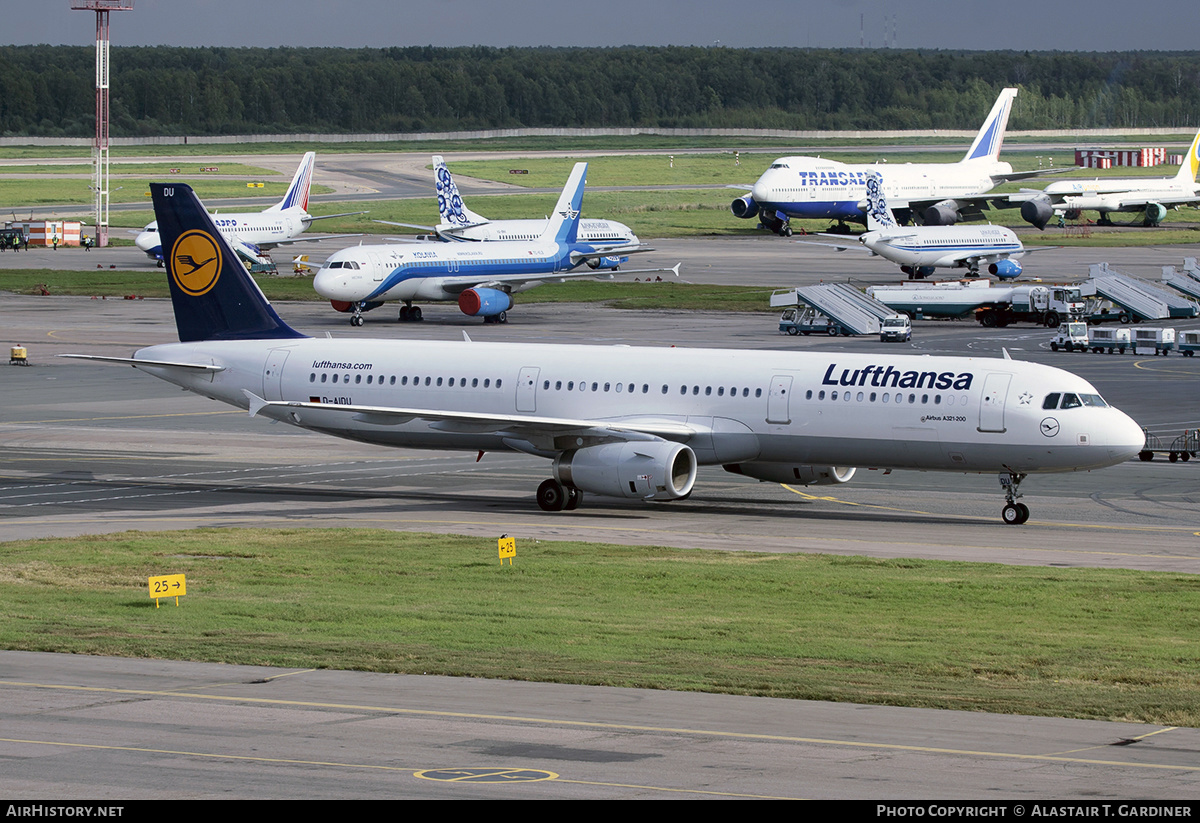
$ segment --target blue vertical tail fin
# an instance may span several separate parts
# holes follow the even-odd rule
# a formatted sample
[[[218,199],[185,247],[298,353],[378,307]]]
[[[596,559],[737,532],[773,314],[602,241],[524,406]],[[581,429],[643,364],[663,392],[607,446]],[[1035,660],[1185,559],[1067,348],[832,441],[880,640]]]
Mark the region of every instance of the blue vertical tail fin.
[[[868,231],[899,228],[887,203],[883,190],[882,179],[878,172],[870,169],[867,173],[867,207],[866,214]]]
[[[280,319],[217,228],[189,185],[151,183],[150,187],[180,341],[305,338]]]
[[[1012,107],[1012,102],[1019,91],[1015,88],[1007,88],[1002,90],[974,141],[964,157],[963,162],[982,159],[996,161],[1000,153]]]
[[[315,152],[308,152],[304,156],[283,199],[278,203],[266,210],[268,212],[280,211],[292,208],[299,208],[307,213],[308,201],[315,163]]]
[[[565,185],[541,239],[562,243],[576,243],[583,196],[586,183],[587,163],[576,163]]]

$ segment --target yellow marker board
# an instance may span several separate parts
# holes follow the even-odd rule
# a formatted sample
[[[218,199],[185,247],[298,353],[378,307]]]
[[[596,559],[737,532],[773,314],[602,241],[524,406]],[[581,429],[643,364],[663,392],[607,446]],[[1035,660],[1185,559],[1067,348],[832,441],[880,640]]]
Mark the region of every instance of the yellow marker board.
[[[157,576],[148,578],[149,597],[156,600],[156,609],[158,605],[157,601],[162,598],[175,597],[178,606],[178,597],[186,595],[186,584],[185,575],[181,574]]]
[[[503,537],[498,539],[498,550],[501,563],[507,558],[511,566],[516,553],[515,538],[507,537]]]

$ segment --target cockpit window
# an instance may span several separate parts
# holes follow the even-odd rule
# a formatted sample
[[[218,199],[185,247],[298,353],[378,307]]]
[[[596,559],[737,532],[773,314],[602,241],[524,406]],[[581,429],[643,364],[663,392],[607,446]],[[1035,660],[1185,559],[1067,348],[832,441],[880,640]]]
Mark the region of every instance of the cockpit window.
[[[1093,394],[1081,394],[1080,398],[1084,406],[1106,408],[1107,404],[1102,398],[1101,396]]]
[[[1067,393],[1063,395],[1061,406],[1061,409],[1069,409],[1078,407],[1082,405],[1078,395],[1071,393]]]
[[[1043,409],[1046,410],[1056,409],[1061,395],[1060,393],[1049,393],[1045,399],[1043,405]]]
[[[786,169],[790,167],[785,163],[775,163],[770,166],[771,169]]]
[[[331,269],[343,268],[343,261],[334,261],[327,263],[327,267]]]

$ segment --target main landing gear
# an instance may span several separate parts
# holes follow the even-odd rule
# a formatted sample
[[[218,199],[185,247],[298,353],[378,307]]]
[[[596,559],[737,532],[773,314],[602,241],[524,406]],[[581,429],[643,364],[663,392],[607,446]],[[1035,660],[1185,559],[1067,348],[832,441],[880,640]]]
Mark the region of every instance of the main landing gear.
[[[418,322],[422,321],[422,309],[418,306],[412,306],[411,302],[407,302],[399,309],[398,322]]]
[[[1005,524],[1018,525],[1024,524],[1030,516],[1030,510],[1026,505],[1016,501],[1022,496],[1019,492],[1019,484],[1027,475],[1023,473],[1009,471],[999,474],[999,480],[1000,484],[1005,493],[1007,502],[1002,511],[1002,518]]]
[[[572,486],[566,486],[553,478],[543,481],[539,486],[537,492],[537,503],[542,510],[550,512],[576,509],[582,501],[583,495],[582,491]]]

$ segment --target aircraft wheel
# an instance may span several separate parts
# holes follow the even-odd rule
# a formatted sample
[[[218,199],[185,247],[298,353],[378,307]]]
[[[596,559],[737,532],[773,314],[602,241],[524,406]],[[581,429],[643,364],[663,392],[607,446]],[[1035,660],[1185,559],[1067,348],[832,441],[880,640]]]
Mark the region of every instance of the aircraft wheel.
[[[418,322],[422,321],[422,312],[419,306],[412,306],[409,312],[409,319],[414,322]]]
[[[496,317],[496,322],[502,324],[507,324],[507,315],[506,311],[501,311]]]
[[[398,317],[398,322],[405,322],[409,320],[410,307],[406,306],[401,306],[399,310]]]
[[[1025,504],[1019,503],[1014,504],[1009,504],[1004,507],[1002,513],[1002,518],[1005,524],[1018,525],[1025,523],[1028,519],[1030,513],[1028,508]]]
[[[359,327],[363,325],[365,321],[363,317],[359,315],[355,315],[357,316],[352,316],[351,321],[352,326]]]
[[[1149,450],[1144,450],[1138,453],[1139,460],[1143,462],[1149,462],[1154,459],[1154,455],[1153,451]]]
[[[781,231],[781,235],[785,237],[791,237],[793,233],[792,229],[789,225],[785,225]]]
[[[574,487],[567,487],[567,498],[564,506],[564,510],[571,511],[576,510],[582,502],[583,498],[582,491]]]
[[[561,511],[565,508],[568,498],[567,492],[561,483],[551,478],[542,482],[537,489],[537,503],[542,510],[549,512]]]

